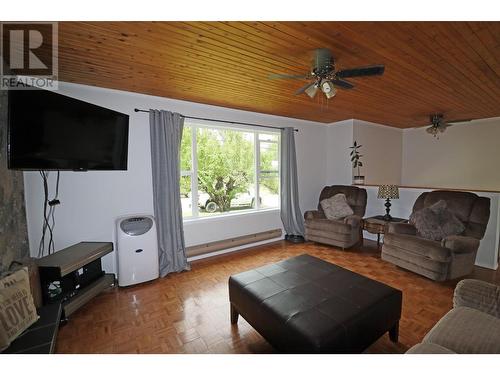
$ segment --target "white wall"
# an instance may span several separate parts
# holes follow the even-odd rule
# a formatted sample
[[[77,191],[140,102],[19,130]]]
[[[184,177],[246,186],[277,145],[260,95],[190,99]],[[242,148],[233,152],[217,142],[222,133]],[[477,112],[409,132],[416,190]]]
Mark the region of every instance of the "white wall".
[[[425,128],[407,129],[403,133],[402,184],[408,186],[440,187],[466,189],[491,190],[500,190],[500,173],[498,173],[498,164],[500,160],[500,118],[490,118],[492,119],[475,120],[467,123],[457,124],[449,128],[436,139],[426,132]]]
[[[360,152],[362,156],[363,167],[361,167],[361,174],[365,176],[365,183],[374,185],[385,184],[401,184],[402,154],[402,139],[403,130],[383,125],[354,119],[332,123],[328,126],[326,151],[327,159],[327,165],[326,178],[327,184],[351,184],[353,175],[358,173],[352,167],[349,154],[352,145],[354,141],[362,145]]]
[[[362,145],[359,152],[363,155],[362,162],[361,175],[365,175],[365,183],[377,185],[388,184],[401,184],[402,152],[402,135],[403,131],[401,129],[354,119],[353,138],[357,143]]]
[[[326,158],[325,153],[327,128],[324,124],[188,102],[120,91],[60,82],[59,87],[60,93],[130,115],[128,171],[61,172],[60,197],[62,203],[57,209],[55,234],[56,250],[81,241],[113,241],[115,217],[136,213],[153,214],[149,129],[149,118],[147,113],[134,113],[133,108],[173,110],[186,115],[254,123],[279,127],[292,126],[300,130],[296,135],[297,160],[299,175],[300,206],[303,211],[316,206],[319,192],[325,183]],[[247,216],[236,216],[205,219],[198,222],[192,222],[185,225],[185,239],[188,246],[282,227],[279,211],[258,213]],[[31,255],[36,255],[41,234],[43,194],[41,180],[37,172],[25,172],[25,195]],[[115,262],[113,254],[104,258],[103,265],[107,271],[114,272]],[[53,190],[55,173],[51,173],[51,185]]]
[[[352,182],[352,166],[349,155],[349,148],[353,142],[353,120],[346,120],[330,124],[327,129],[326,144],[326,174],[325,172],[326,181],[325,185],[342,184],[350,185]]]
[[[328,128],[327,141],[327,165],[326,180],[333,183],[351,183],[351,177],[347,178],[348,148],[354,140],[362,144],[363,166],[361,171],[366,183],[375,185],[386,184],[396,184],[405,186],[453,188],[471,190],[500,190],[500,173],[497,173],[500,156],[500,118],[492,118],[472,121],[468,123],[457,124],[448,128],[437,140],[428,134],[424,128],[410,129],[403,130],[359,120],[347,120],[331,124]]]

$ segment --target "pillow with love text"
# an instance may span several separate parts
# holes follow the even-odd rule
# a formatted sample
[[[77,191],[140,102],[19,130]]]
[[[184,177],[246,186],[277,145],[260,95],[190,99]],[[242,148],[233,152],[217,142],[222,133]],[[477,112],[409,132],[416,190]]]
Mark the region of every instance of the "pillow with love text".
[[[0,351],[6,349],[14,339],[20,335],[25,330],[38,320],[38,317],[31,293],[30,289],[28,269],[24,267],[0,279]]]

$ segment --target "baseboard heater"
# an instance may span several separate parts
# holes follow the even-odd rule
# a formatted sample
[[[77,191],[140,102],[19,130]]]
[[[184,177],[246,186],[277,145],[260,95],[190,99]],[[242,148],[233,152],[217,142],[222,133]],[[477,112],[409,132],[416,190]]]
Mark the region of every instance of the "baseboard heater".
[[[258,242],[270,239],[282,237],[282,229],[275,229],[271,230],[248,235],[241,236],[229,239],[218,241],[187,247],[186,252],[188,257],[197,256],[213,252]]]

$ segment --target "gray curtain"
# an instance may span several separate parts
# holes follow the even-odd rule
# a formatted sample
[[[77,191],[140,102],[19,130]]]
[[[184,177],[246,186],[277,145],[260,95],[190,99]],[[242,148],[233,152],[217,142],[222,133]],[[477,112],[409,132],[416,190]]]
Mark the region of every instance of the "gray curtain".
[[[171,272],[178,272],[190,269],[186,256],[180,195],[180,147],[184,123],[184,119],[180,114],[167,111],[150,110],[150,130],[154,211],[157,227],[160,262],[159,263],[161,278]]]
[[[281,189],[281,218],[285,231],[287,235],[304,236],[304,221],[299,207],[298,184],[295,144],[294,136],[295,130],[290,127],[285,127],[281,133],[281,179],[280,183]]]

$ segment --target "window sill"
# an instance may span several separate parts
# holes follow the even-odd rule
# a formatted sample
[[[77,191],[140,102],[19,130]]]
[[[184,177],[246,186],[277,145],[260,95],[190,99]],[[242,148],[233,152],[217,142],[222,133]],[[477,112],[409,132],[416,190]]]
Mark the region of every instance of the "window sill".
[[[229,218],[241,217],[254,216],[266,213],[280,212],[280,208],[268,208],[270,209],[251,210],[244,212],[237,212],[204,217],[188,218],[183,219],[184,226],[187,226],[198,223],[208,221],[215,221],[219,220],[223,221]]]

